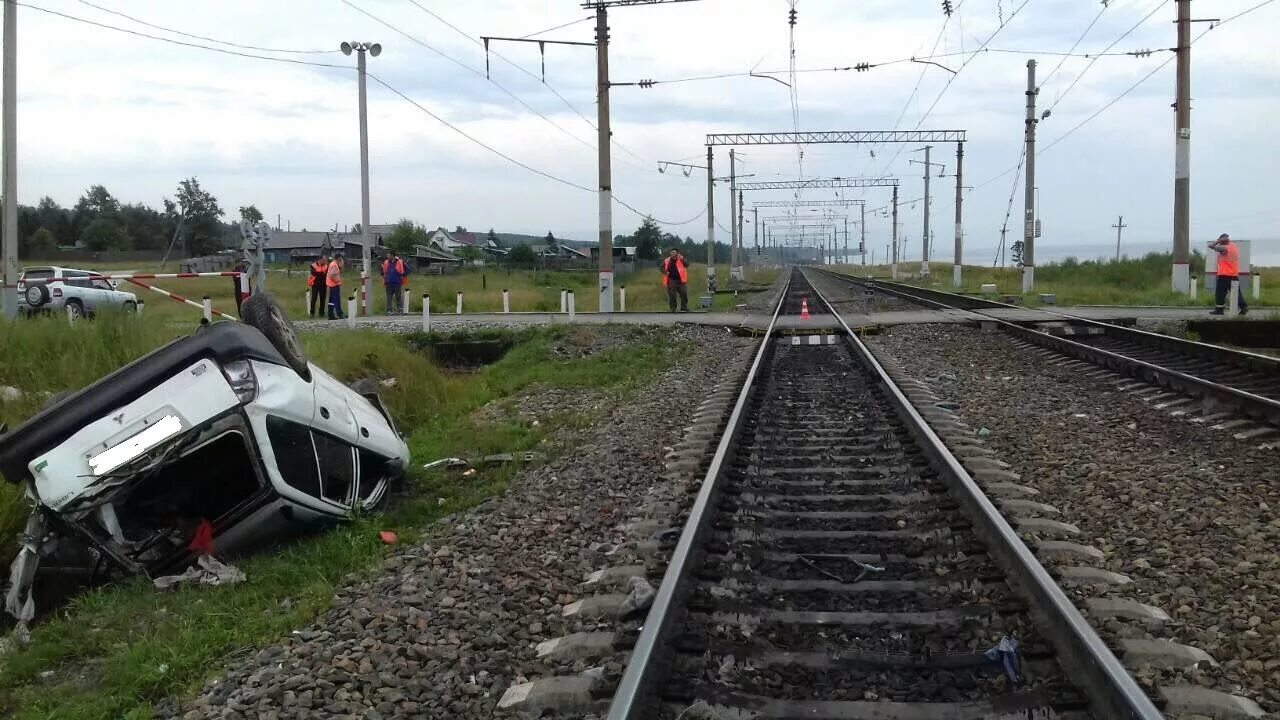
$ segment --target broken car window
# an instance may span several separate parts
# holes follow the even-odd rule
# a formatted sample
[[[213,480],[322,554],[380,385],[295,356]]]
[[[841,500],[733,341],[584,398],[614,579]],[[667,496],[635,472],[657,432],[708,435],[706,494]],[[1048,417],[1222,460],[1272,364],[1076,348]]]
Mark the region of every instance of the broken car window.
[[[322,495],[325,499],[344,505],[351,505],[355,475],[354,470],[354,452],[352,446],[342,441],[317,432],[313,436],[319,463],[322,482]]]
[[[303,425],[274,416],[269,416],[266,422],[268,434],[280,473],[287,484],[314,497],[322,497],[320,479],[310,429]]]

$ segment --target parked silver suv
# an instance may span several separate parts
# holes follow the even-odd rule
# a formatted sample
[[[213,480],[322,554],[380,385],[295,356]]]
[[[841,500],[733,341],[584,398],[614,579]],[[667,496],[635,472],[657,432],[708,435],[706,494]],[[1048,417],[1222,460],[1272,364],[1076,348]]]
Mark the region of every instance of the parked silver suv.
[[[137,296],[132,293],[117,290],[115,281],[100,277],[101,273],[93,271],[51,266],[24,268],[18,283],[19,310],[29,313],[51,311],[68,313],[75,319],[104,309],[115,308],[131,312],[137,309]]]

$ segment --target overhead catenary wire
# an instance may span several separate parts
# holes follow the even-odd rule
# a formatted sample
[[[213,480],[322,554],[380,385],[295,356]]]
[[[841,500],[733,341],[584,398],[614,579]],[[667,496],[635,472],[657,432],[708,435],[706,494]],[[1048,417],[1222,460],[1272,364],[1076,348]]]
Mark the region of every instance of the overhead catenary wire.
[[[78,0],[81,4],[150,28],[190,38],[247,50],[288,54],[327,54],[339,52],[337,48],[325,50],[320,49],[312,50],[275,48],[236,43],[215,38],[186,32],[152,23],[113,9],[85,0]]]
[[[595,19],[594,16],[584,16],[584,17],[559,25],[550,28],[525,35],[520,37],[519,39],[528,39],[551,32],[585,22]]]
[[[1144,24],[1161,9],[1168,5],[1168,0],[1161,0],[1144,16],[1136,23],[1109,44],[1102,52],[1108,52],[1117,44]],[[1095,57],[1078,73],[1066,90],[1048,107],[1047,112],[1052,112],[1061,102],[1079,83],[1099,59]]]
[[[438,13],[422,5],[416,0],[408,0],[411,4],[448,27],[455,32],[491,53],[507,64],[542,84],[563,104],[572,111],[590,127],[593,131],[598,130],[596,124],[571,103],[553,86],[535,74],[496,51],[487,48],[482,40],[470,34],[448,21]],[[649,163],[649,161],[628,149],[616,140],[611,139],[611,144],[642,163]],[[583,21],[579,20],[574,23],[569,23],[560,27],[565,27]],[[648,167],[640,169],[648,171]]]

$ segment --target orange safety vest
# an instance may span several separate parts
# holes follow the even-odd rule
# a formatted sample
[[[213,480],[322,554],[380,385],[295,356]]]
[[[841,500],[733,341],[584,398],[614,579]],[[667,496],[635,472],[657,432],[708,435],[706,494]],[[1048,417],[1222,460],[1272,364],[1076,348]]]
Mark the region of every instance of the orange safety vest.
[[[678,256],[675,259],[677,263],[677,269],[681,284],[687,284],[688,280],[687,266],[682,257]],[[672,260],[670,256],[664,260],[662,267],[663,271],[663,283],[664,287],[669,287],[669,265]]]
[[[342,285],[341,270],[339,263],[335,260],[330,263],[326,271],[326,286],[330,288],[339,287]]]
[[[317,260],[310,265],[311,272],[309,274],[307,281],[307,287],[314,287],[317,276],[324,275],[327,271],[327,266]]]
[[[1229,241],[1223,247],[1225,253],[1219,254],[1217,268],[1217,276],[1237,277],[1239,273],[1239,253],[1238,246]]]
[[[395,267],[402,281],[406,275],[405,267],[402,258],[397,258]],[[387,272],[390,266],[390,258],[386,258],[382,263],[382,269],[383,281],[385,285]]]

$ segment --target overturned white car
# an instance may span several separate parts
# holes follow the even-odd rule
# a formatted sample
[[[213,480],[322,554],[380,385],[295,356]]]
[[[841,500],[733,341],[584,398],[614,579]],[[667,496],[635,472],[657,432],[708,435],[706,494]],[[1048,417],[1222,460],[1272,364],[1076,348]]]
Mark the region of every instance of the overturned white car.
[[[199,554],[234,553],[284,529],[343,520],[356,510],[377,507],[408,465],[408,449],[372,385],[348,387],[307,361],[290,322],[269,295],[257,294],[243,303],[243,321],[209,324],[73,394],[60,398],[18,428],[0,436],[0,472],[11,482],[24,483],[34,508],[10,575],[5,609],[23,623],[35,615],[39,597],[60,596],[75,587],[133,574],[160,575],[189,565]]]

